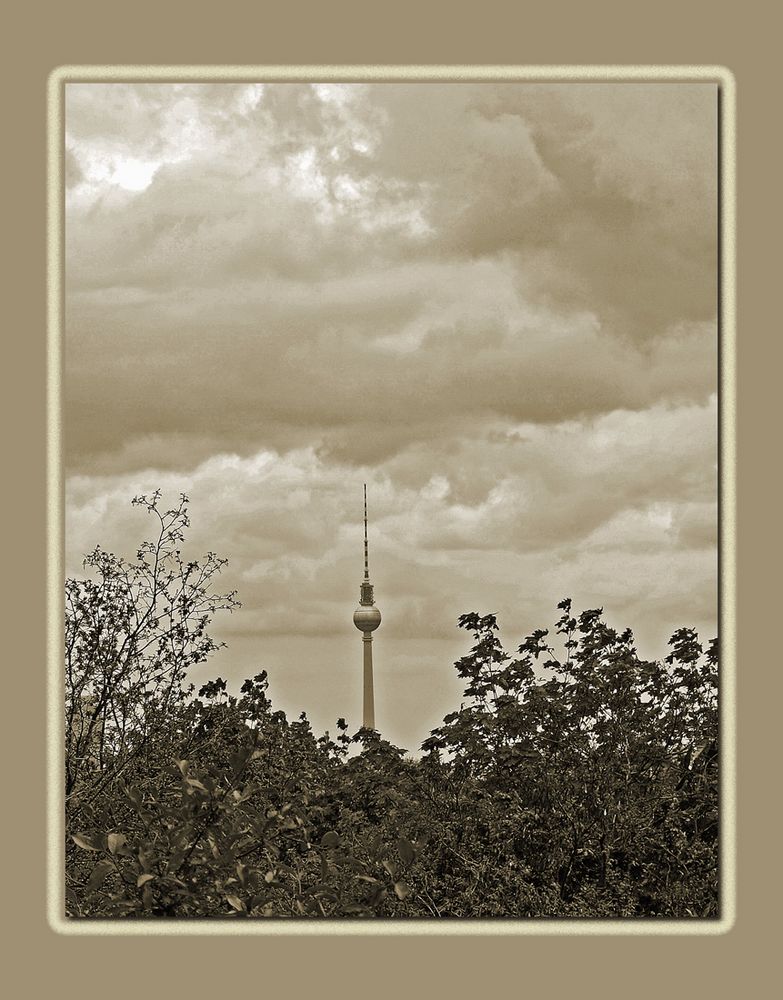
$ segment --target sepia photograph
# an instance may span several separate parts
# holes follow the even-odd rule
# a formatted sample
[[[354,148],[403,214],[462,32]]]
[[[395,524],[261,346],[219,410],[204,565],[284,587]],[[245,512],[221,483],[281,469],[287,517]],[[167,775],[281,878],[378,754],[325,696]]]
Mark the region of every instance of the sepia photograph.
[[[728,914],[724,846],[719,514],[722,418],[722,80],[718,77],[461,77],[315,73],[290,78],[63,75],[54,140],[59,176],[59,457],[62,486],[62,613],[56,640],[59,890],[65,923],[309,925],[532,923],[713,927]]]

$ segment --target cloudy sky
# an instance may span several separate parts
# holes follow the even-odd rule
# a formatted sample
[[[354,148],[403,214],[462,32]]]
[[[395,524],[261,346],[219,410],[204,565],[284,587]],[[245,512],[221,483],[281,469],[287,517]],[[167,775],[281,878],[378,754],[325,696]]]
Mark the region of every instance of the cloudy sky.
[[[94,544],[131,556],[150,524],[129,500],[159,487],[172,503],[182,490],[191,497],[191,554],[212,550],[229,559],[224,586],[237,589],[244,607],[214,629],[228,645],[195,680],[220,674],[234,684],[265,667],[275,705],[331,730],[338,715],[361,724],[361,640],[351,621],[362,573],[362,483],[369,485],[371,572],[384,622],[375,636],[376,721],[384,737],[413,750],[460,700],[461,686],[452,665],[471,645],[455,623],[463,611],[496,612],[508,646],[554,621],[559,599],[572,595],[577,609],[602,605],[612,625],[633,627],[643,655],[664,656],[671,631],[687,623],[709,638],[716,632],[717,133],[715,84],[632,83],[288,84],[69,84],[66,88],[66,244],[65,385],[66,559],[71,575]]]

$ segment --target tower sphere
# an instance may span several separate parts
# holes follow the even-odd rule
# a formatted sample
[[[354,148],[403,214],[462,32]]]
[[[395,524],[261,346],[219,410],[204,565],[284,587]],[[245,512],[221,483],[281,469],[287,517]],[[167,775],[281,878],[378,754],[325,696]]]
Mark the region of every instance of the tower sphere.
[[[378,608],[374,606],[364,606],[360,605],[355,611],[353,615],[353,621],[355,626],[362,632],[371,632],[378,628],[381,622],[381,614]]]

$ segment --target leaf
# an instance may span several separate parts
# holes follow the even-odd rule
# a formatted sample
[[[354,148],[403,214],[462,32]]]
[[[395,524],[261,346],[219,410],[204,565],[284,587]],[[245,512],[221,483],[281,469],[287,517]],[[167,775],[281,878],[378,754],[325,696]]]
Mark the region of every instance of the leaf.
[[[107,838],[108,848],[112,854],[116,854],[119,848],[120,848],[126,843],[126,838],[124,834],[110,833]]]
[[[415,850],[412,844],[406,838],[398,838],[396,844],[399,855],[402,861],[406,864],[410,864],[415,858]]]
[[[377,833],[372,840],[367,849],[371,858],[377,858],[381,855],[383,846],[383,841],[381,833]]]
[[[374,907],[380,903],[387,895],[387,891],[385,887],[379,884],[373,891],[367,901],[367,906]]]
[[[90,837],[82,834],[72,835],[72,839],[76,845],[83,849],[93,851],[98,851],[99,849],[95,845]]]
[[[334,848],[338,846],[340,842],[340,836],[334,831],[328,831],[323,837],[321,841],[321,846],[325,848]]]
[[[235,895],[226,895],[226,899],[232,907],[236,910],[240,912],[247,912],[247,908],[245,903]]]
[[[154,874],[144,873],[139,875],[137,881],[137,888],[140,888],[156,877]]]
[[[394,886],[394,891],[400,900],[404,900],[411,892],[410,887],[403,881],[397,881]]]
[[[248,753],[242,750],[239,750],[229,756],[229,760],[232,770],[235,775],[238,775],[245,765],[249,757]]]
[[[92,892],[98,889],[108,873],[115,867],[111,861],[106,860],[98,863],[93,870],[90,877],[87,885],[88,891]]]
[[[690,762],[691,768],[693,765],[699,758],[704,752],[707,749],[708,743],[704,742],[699,745],[696,748],[693,752]]]
[[[138,856],[138,860],[145,872],[149,872],[150,869],[155,862],[155,857],[151,851],[146,851],[143,849],[139,849]]]
[[[138,810],[143,807],[143,799],[141,791],[136,786],[131,786],[125,789],[125,795],[132,805]]]

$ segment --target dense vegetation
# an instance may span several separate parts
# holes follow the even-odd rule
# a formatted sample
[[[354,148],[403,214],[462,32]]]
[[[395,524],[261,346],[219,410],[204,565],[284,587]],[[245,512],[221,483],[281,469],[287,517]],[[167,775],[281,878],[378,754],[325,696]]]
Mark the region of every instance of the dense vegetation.
[[[184,561],[179,547],[188,524],[187,498],[164,512],[157,494],[133,500],[156,520],[155,539],[142,545],[132,563],[97,548],[86,560],[87,578],[66,583],[66,909],[70,917],[332,917],[353,918],[714,917],[718,915],[718,789],[717,640],[704,651],[693,629],[682,628],[670,639],[670,653],[659,662],[639,659],[630,630],[620,634],[606,624],[599,609],[573,613],[570,600],[561,601],[554,631],[534,630],[511,656],[500,646],[494,615],[463,614],[458,624],[473,636],[472,650],[455,665],[466,684],[464,704],[425,740],[417,760],[365,728],[351,737],[339,719],[336,738],[315,735],[304,714],[295,722],[272,708],[264,671],[246,681],[235,698],[220,678],[194,690],[187,672],[218,648],[208,631],[214,613],[237,606],[236,596],[212,591],[223,562],[211,553],[199,561]]]

